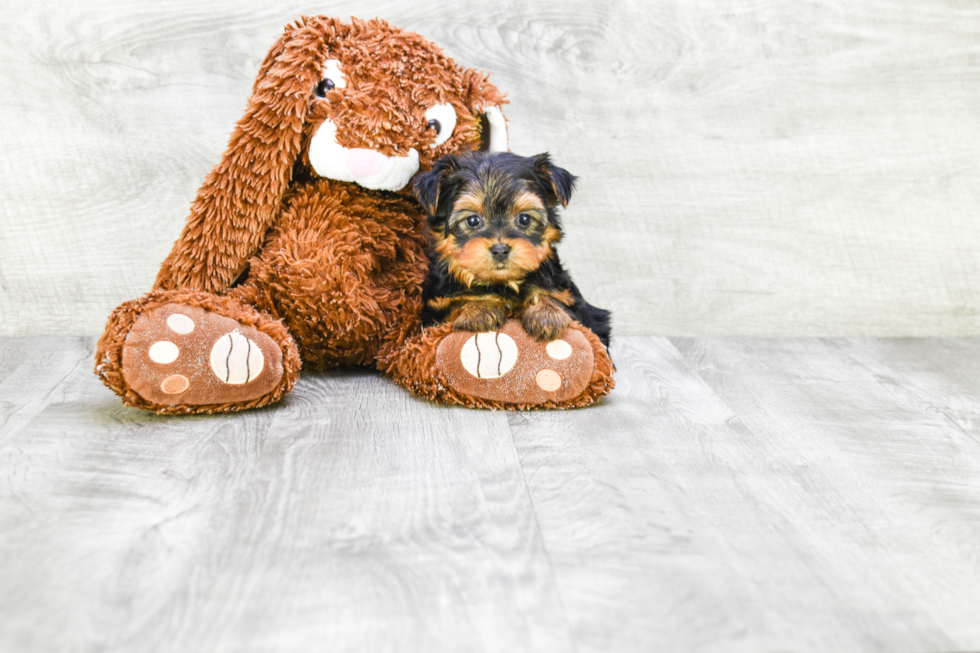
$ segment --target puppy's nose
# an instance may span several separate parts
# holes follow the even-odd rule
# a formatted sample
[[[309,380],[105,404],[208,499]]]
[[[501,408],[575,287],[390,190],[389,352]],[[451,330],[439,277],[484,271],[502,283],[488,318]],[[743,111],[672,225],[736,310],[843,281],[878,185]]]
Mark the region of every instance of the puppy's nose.
[[[491,246],[490,251],[495,261],[501,262],[507,259],[511,250],[510,246],[500,243]]]

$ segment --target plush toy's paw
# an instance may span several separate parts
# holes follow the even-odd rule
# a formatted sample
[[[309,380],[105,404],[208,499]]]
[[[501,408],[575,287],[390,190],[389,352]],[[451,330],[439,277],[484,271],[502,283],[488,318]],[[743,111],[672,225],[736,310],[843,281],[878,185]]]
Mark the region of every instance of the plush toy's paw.
[[[452,332],[441,341],[436,352],[436,365],[454,391],[475,397],[510,404],[534,406],[550,402],[558,404],[577,397],[587,389],[594,373],[595,357],[592,345],[581,331],[571,328],[564,330],[560,338],[547,342],[540,342],[526,333],[519,320],[511,319],[506,322],[500,330],[481,333]]]
[[[106,386],[121,397],[126,405],[169,415],[236,411],[265,405],[277,401],[293,387],[301,368],[297,345],[285,326],[277,319],[238,298],[185,289],[171,290],[158,289],[120,305],[110,315],[95,352],[95,372]]]
[[[282,349],[270,336],[255,328],[199,307],[169,303],[143,312],[129,331],[122,349],[121,365],[123,378],[130,389],[151,404],[167,406],[229,405],[253,402],[273,393],[279,388],[283,373]]]

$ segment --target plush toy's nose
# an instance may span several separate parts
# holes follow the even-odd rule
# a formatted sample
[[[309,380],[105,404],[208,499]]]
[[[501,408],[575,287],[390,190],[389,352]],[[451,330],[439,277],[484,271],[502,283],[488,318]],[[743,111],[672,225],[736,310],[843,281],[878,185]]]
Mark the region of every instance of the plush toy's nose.
[[[388,156],[375,149],[344,147],[337,142],[337,126],[331,119],[327,119],[318,127],[309,144],[309,162],[315,173],[324,178],[356,183],[367,189],[397,191],[405,187],[419,168],[419,153],[415,148],[411,148],[403,155]]]
[[[494,245],[489,249],[494,259],[499,262],[505,261],[509,255],[512,247],[501,243],[499,243]]]
[[[356,178],[363,178],[368,177],[383,171],[389,159],[380,153],[371,150],[363,149],[352,149],[345,152],[345,162],[348,168]]]

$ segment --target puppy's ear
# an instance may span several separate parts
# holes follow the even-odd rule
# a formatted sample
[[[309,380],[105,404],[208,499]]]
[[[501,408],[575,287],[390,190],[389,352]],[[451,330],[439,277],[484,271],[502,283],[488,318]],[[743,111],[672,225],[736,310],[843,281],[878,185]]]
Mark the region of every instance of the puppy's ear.
[[[552,163],[548,153],[542,153],[535,158],[534,166],[544,177],[546,182],[553,194],[552,199],[560,202],[563,207],[567,207],[573,191],[576,179],[574,175]]]
[[[158,273],[154,287],[164,289],[185,288],[214,292],[225,291],[245,268],[250,257],[258,251],[268,229],[279,216],[283,194],[291,182],[294,163],[300,152],[304,125],[330,42],[339,38],[348,26],[332,19],[311,18],[286,27],[284,34],[268,53],[261,65],[244,116],[238,121],[222,159],[206,178],[193,203],[183,231]]]
[[[426,210],[430,220],[437,216],[440,196],[445,196],[443,192],[443,183],[448,175],[459,169],[459,163],[456,155],[447,155],[436,161],[431,170],[416,176],[413,185],[413,194]]]

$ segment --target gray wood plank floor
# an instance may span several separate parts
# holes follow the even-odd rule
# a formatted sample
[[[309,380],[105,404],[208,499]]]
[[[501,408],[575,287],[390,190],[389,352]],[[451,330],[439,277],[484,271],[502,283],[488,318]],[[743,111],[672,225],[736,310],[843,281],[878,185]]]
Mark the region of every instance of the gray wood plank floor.
[[[598,406],[580,411],[512,414],[429,405],[367,370],[306,375],[281,405],[237,415],[164,418],[123,407],[91,374],[91,338],[0,339],[0,651],[24,651],[963,651],[980,649],[980,341],[969,339],[677,339],[623,336],[614,341],[618,389]]]

